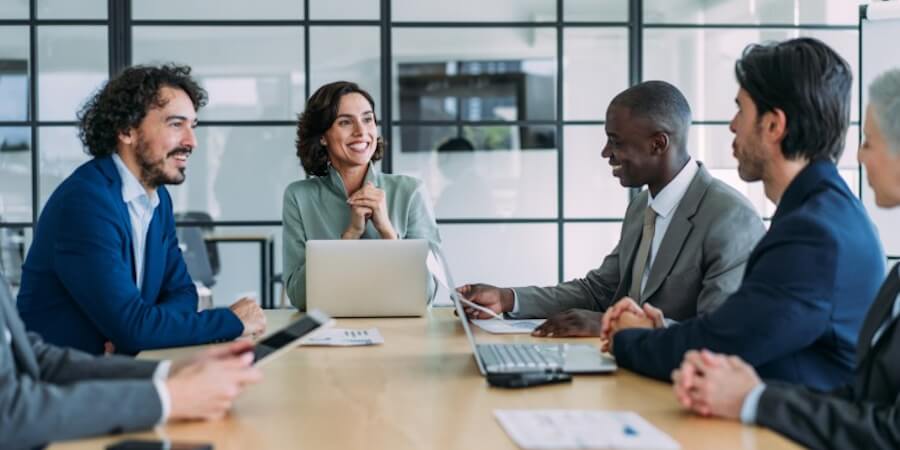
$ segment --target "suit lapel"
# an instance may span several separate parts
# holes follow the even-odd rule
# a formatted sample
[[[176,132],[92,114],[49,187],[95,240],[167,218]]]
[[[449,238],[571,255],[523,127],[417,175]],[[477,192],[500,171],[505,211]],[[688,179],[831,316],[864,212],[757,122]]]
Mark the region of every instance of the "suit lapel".
[[[690,184],[682,199],[676,208],[671,222],[668,227],[652,264],[647,282],[641,295],[643,301],[648,300],[660,287],[665,279],[671,271],[678,258],[686,240],[694,225],[690,220],[695,214],[702,198],[711,182],[710,176],[703,166],[699,163],[699,169]]]
[[[137,280],[136,271],[136,265],[131,232],[132,229],[131,220],[127,205],[122,198],[122,180],[111,157],[96,158],[96,160],[101,172],[107,177],[110,182],[109,186],[110,194],[116,200],[112,202],[116,207],[119,219],[124,226],[125,233],[124,240],[125,249],[131,257],[129,260],[131,265],[132,280]]]
[[[868,313],[861,329],[857,347],[858,362],[861,364],[871,349],[871,342],[874,335],[877,330],[881,325],[887,323],[889,327],[891,322],[897,319],[895,318],[885,320],[891,313],[892,308],[897,296],[900,291],[900,279],[897,272],[900,262],[891,269],[885,282],[880,289],[875,301]]]
[[[161,220],[161,207],[157,207],[153,213],[153,217],[149,225],[144,252],[145,256],[143,265],[144,269],[143,282],[141,288],[141,293],[146,303],[153,304],[158,296],[158,292],[163,276],[165,265],[157,262],[163,259],[164,255],[159,253],[167,251],[167,247],[163,241],[163,236]]]

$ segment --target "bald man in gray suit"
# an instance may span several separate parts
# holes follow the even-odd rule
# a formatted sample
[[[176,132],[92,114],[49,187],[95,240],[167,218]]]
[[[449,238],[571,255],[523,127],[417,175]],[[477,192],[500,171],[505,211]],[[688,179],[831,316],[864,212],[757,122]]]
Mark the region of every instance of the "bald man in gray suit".
[[[634,188],[648,187],[632,200],[626,212],[618,244],[597,269],[591,271],[583,278],[548,287],[499,288],[483,284],[464,285],[457,290],[464,296],[498,313],[504,312],[515,318],[550,317],[534,334],[540,336],[600,336],[602,313],[621,299],[628,297],[643,305],[653,319],[666,323],[688,319],[715,309],[739,287],[748,255],[765,232],[762,220],[744,196],[709,174],[704,165],[691,159],[686,148],[692,115],[687,101],[677,88],[663,81],[647,81],[631,87],[616,96],[607,109],[605,126],[608,140],[602,152],[622,186]],[[490,318],[485,312],[469,309],[466,313],[477,319]]]
[[[58,348],[42,342],[36,334],[27,333],[12,302],[12,296],[4,277],[0,272],[0,448],[6,450],[31,448],[59,440],[151,428],[168,420],[191,419],[209,419],[222,417],[230,407],[232,401],[245,384],[256,382],[261,376],[258,370],[252,367],[252,344],[247,341],[220,346],[199,354],[189,360],[170,362],[136,360],[122,356],[95,357],[75,350]]]

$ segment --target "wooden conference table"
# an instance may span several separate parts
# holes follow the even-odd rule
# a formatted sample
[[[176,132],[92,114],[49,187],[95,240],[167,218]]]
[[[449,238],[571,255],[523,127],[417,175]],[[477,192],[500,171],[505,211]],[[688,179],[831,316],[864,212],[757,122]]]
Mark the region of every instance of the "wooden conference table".
[[[686,449],[777,449],[798,447],[773,432],[728,421],[700,418],[681,411],[668,384],[644,378],[622,369],[611,375],[575,377],[571,383],[512,390],[490,388],[479,373],[461,326],[449,309],[433,309],[423,318],[391,319],[339,319],[337,326],[347,328],[377,327],[385,338],[385,345],[370,347],[301,347],[264,367],[264,381],[245,390],[226,419],[220,421],[169,424],[154,431],[63,443],[49,447],[54,450],[99,449],[124,438],[167,439],[214,443],[216,450],[263,449],[517,449],[495,420],[491,411],[503,408],[547,408],[633,410],[670,435]],[[296,313],[284,310],[266,311],[270,332],[289,322]],[[143,353],[142,358],[177,358],[197,350],[183,348]],[[528,335],[490,335],[477,329],[479,341],[532,340]]]

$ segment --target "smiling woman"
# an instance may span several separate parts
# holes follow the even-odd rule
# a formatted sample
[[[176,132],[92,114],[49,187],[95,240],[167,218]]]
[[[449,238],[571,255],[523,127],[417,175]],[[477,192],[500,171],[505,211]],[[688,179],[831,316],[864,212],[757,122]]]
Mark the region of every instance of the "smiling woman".
[[[378,134],[374,102],[370,94],[353,82],[339,81],[322,86],[308,100],[305,111],[299,118],[296,146],[298,156],[304,169],[312,178],[294,182],[285,190],[283,212],[283,256],[286,291],[294,306],[303,311],[306,306],[306,242],[311,239],[425,239],[434,244],[440,244],[438,228],[422,182],[410,176],[381,174],[373,163],[383,157],[385,142]]]

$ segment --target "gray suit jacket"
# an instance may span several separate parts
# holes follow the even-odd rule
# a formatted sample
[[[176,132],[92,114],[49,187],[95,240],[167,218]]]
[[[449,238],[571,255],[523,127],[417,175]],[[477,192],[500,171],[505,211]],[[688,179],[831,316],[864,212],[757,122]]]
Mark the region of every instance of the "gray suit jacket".
[[[162,413],[160,399],[151,379],[158,362],[140,361],[125,357],[95,357],[75,350],[58,348],[44,343],[34,333],[27,333],[12,302],[12,296],[3,276],[0,272],[0,448],[5,450],[31,448],[55,441],[95,435],[150,428],[158,422]]]
[[[856,371],[853,383],[831,392],[820,392],[801,386],[769,381],[759,401],[757,413],[757,423],[782,434],[809,448],[858,449],[900,449],[900,324],[900,317],[891,318],[892,308],[900,289],[900,279],[896,265],[890,272],[864,322],[858,342]],[[887,323],[885,330],[874,346],[870,343],[876,331],[883,323]]]
[[[748,255],[765,232],[762,221],[746,198],[724,183],[712,177],[699,161],[699,168],[677,208],[652,265],[641,299],[663,310],[666,318],[681,321],[715,309],[739,287]],[[569,281],[553,287],[532,287],[514,288],[519,302],[519,310],[515,317],[545,317],[573,308],[603,311],[627,294],[631,281],[631,270],[641,237],[644,214],[650,195],[645,189],[630,203],[625,216],[618,244],[598,268],[591,271],[583,278]]]

